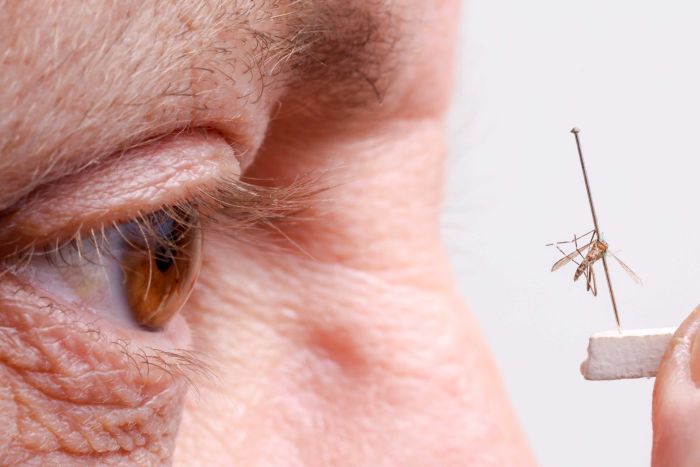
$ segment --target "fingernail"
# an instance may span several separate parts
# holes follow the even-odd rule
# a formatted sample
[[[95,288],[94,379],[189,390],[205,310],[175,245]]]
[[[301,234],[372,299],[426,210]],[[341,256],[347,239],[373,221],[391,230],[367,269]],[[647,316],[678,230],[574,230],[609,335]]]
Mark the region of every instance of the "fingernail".
[[[691,345],[690,354],[690,365],[691,377],[693,381],[696,386],[700,387],[700,327],[698,327],[695,332]]]

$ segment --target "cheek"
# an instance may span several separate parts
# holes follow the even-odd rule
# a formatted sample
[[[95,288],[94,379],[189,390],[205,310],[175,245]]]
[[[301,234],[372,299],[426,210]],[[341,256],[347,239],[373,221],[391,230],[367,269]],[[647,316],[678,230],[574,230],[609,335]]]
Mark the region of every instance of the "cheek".
[[[433,465],[438,458],[441,465],[488,465],[485,459],[498,450],[501,458],[517,459],[525,451],[477,332],[461,315],[460,306],[449,297],[391,283],[373,275],[339,265],[310,260],[298,253],[266,251],[245,245],[236,248],[226,239],[208,239],[205,248],[205,262],[190,310],[198,312],[191,320],[196,348],[217,362],[216,384],[199,385],[198,395],[187,407],[178,446],[183,455],[197,456],[205,445],[210,452],[227,452],[233,459],[247,459],[252,466],[263,457],[270,463],[310,465],[376,465],[378,459],[391,459],[391,465]],[[212,433],[211,419],[227,434],[223,444]]]
[[[86,325],[78,323],[70,314],[24,290],[18,285],[10,285],[5,281],[0,287],[0,422],[0,465],[15,465],[29,458],[43,464],[86,461],[100,454],[104,460],[129,463],[135,461],[159,463],[168,460],[171,454],[186,386],[180,378],[162,370],[156,354],[130,355],[126,353],[126,341],[113,341]]]

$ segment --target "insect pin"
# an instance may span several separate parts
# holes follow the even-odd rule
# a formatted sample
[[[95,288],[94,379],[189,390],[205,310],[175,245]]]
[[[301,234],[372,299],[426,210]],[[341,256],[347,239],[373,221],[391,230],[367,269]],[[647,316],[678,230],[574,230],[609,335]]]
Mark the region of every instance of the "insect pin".
[[[641,284],[639,277],[610,250],[607,243],[601,239],[600,229],[592,197],[590,185],[582,152],[578,127],[571,130],[574,135],[592,217],[594,229],[580,237],[574,236],[574,240],[549,244],[557,248],[564,256],[552,266],[552,271],[556,271],[573,260],[578,266],[574,274],[574,281],[578,280],[582,275],[586,278],[586,285],[587,291],[591,291],[593,295],[597,295],[597,287],[595,279],[594,264],[599,261],[603,264],[604,270],[618,331],[621,331],[621,326],[619,312],[617,306],[607,263],[607,257],[610,256],[615,259],[628,274],[637,282]],[[566,253],[559,245],[574,243],[574,251]],[[584,240],[583,245],[579,247],[579,241]]]

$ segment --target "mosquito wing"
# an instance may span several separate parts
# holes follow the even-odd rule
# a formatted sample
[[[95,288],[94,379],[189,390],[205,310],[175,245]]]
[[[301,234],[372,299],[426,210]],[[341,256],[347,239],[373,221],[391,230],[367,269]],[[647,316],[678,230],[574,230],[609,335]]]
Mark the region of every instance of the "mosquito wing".
[[[592,242],[589,243],[581,247],[557,261],[552,267],[551,270],[553,272],[559,269],[580,255],[584,257],[586,256],[585,252],[590,246]]]
[[[609,253],[619,264],[628,274],[637,284],[642,285],[642,281],[636,274],[633,270],[622,261],[613,253],[610,251],[606,252]]]

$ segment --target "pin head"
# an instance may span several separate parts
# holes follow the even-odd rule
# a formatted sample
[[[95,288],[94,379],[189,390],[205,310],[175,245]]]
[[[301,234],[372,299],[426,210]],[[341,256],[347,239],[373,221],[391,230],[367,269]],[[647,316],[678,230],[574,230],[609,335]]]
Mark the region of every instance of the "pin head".
[[[575,134],[578,134],[581,130],[579,128],[575,127],[571,129],[571,132]]]

